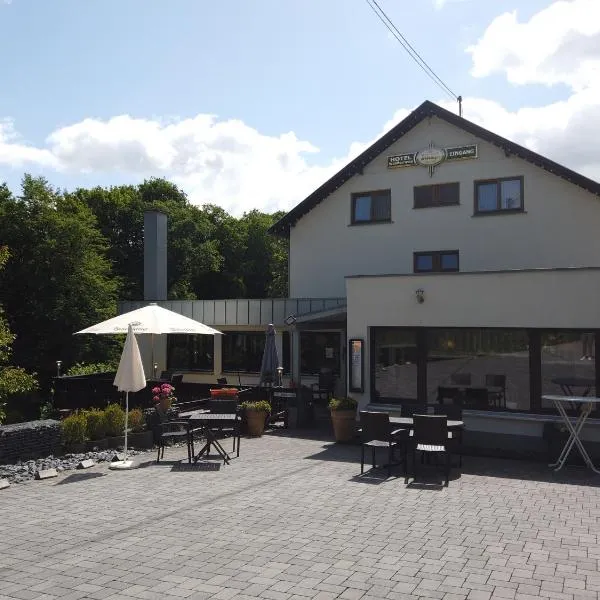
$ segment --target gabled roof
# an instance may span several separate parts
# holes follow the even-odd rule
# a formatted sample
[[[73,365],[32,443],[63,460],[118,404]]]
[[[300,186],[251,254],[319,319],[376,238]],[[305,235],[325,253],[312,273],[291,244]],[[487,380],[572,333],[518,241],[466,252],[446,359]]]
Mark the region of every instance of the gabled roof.
[[[507,155],[517,156],[594,194],[600,195],[600,183],[586,177],[522,146],[510,141],[451,112],[429,101],[425,101],[396,126],[388,132],[290,211],[269,229],[270,233],[287,236],[291,227],[301,218],[356,174],[361,173],[364,167],[389,148],[394,143],[427,117],[435,116],[465,131],[504,150]]]

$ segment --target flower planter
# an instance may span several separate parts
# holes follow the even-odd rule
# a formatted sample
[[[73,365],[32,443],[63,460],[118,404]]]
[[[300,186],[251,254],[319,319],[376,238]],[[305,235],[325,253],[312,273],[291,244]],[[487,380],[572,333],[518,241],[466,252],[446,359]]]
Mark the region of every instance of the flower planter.
[[[106,440],[107,448],[110,449],[117,449],[124,446],[124,436],[117,436],[113,437],[107,437]]]
[[[265,411],[254,411],[250,410],[246,412],[247,432],[249,436],[254,437],[259,437],[263,434],[265,426],[266,419],[269,414]]]
[[[137,432],[133,433],[128,433],[128,446],[133,447],[139,449],[149,449],[153,447],[154,443],[153,432],[148,430],[148,431]]]
[[[334,433],[334,436],[337,442],[349,442],[354,439],[356,431],[356,410],[331,410],[331,416]]]
[[[101,438],[103,439],[93,440],[87,440],[85,443],[86,451],[92,451],[96,448],[100,450],[108,448],[107,447],[107,442],[105,438]]]

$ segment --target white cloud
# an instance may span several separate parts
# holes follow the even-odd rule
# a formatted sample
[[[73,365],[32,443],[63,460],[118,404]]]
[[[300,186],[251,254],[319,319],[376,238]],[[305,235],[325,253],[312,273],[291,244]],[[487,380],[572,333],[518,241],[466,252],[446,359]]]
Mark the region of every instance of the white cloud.
[[[548,85],[565,84],[574,90],[579,91],[598,82],[600,75],[600,2],[596,0],[561,0],[536,13],[527,22],[519,22],[517,11],[505,13],[495,18],[478,41],[467,49],[473,60],[472,76],[484,77],[494,73],[504,73],[511,83],[522,85],[535,83]]]
[[[11,120],[0,121],[0,164],[21,169],[38,166],[62,171],[66,174],[88,173],[101,175],[122,174],[125,180],[137,181],[150,176],[167,177],[182,187],[194,203],[215,203],[235,214],[254,208],[270,211],[291,208],[380,136],[408,114],[409,108],[400,108],[370,141],[352,143],[342,157],[318,162],[318,148],[290,132],[274,136],[266,135],[238,120],[219,120],[215,115],[203,114],[183,119],[146,119],[123,115],[104,120],[90,118],[56,130],[49,135],[43,147],[35,147],[19,138]],[[519,22],[517,13],[507,13],[494,19],[478,41],[468,49],[473,59],[473,75],[481,77],[498,72],[506,75],[509,81],[523,85],[532,83],[565,84],[571,88],[564,100],[541,106],[527,106],[525,100],[517,110],[509,110],[496,101],[479,97],[464,97],[465,117],[505,137],[509,138],[600,181],[600,78],[597,72],[600,59],[600,18],[600,0],[573,0],[569,2],[558,1],[534,15],[526,22]],[[455,102],[441,102],[448,110],[457,111]]]

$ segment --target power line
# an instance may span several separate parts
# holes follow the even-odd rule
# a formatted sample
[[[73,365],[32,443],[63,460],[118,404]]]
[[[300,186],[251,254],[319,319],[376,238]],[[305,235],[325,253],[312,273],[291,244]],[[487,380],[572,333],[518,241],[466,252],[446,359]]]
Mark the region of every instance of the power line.
[[[406,38],[397,28],[392,21],[378,3],[377,0],[365,0],[375,14],[413,60],[434,83],[446,93],[459,102],[459,109],[462,114],[462,97],[456,95],[433,70],[410,43]]]

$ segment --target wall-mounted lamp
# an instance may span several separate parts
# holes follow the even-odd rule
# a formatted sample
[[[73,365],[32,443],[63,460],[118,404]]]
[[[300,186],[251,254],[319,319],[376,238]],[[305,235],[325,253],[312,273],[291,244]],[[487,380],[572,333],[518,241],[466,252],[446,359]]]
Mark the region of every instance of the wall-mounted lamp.
[[[295,324],[297,319],[295,314],[292,314],[288,316],[284,321],[286,325],[290,326]]]
[[[425,300],[424,291],[423,289],[417,289],[415,293],[416,297],[418,303],[422,304]]]
[[[60,377],[61,375],[61,368],[62,362],[61,360],[57,360],[56,362],[57,370],[57,377]]]

